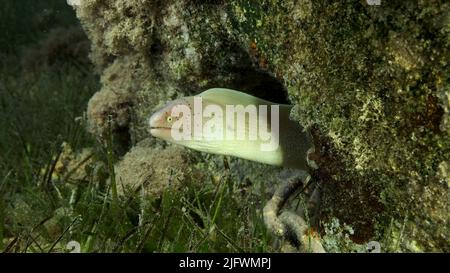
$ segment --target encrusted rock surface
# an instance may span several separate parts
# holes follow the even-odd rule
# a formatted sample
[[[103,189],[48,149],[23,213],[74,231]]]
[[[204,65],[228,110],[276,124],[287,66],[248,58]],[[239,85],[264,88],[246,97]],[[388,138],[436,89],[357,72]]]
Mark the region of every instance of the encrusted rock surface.
[[[319,168],[312,176],[321,183],[324,193],[321,219],[324,225],[336,219],[352,227],[354,232],[350,237],[354,242],[363,243],[373,240],[381,241],[383,251],[450,251],[449,217],[450,107],[450,4],[445,1],[382,1],[380,6],[368,5],[366,1],[340,1],[336,2],[303,0],[293,1],[252,1],[248,0],[224,1],[84,0],[76,9],[85,31],[92,42],[91,57],[102,77],[102,89],[89,101],[88,112],[91,132],[100,136],[106,129],[107,118],[111,118],[113,131],[126,131],[133,145],[149,136],[146,130],[148,116],[166,100],[189,94],[195,94],[211,87],[226,87],[241,90],[272,101],[289,102],[296,105],[293,116],[298,122],[312,130],[320,151]],[[123,160],[132,168],[136,154],[145,153],[134,148]],[[162,151],[148,148],[151,160]]]

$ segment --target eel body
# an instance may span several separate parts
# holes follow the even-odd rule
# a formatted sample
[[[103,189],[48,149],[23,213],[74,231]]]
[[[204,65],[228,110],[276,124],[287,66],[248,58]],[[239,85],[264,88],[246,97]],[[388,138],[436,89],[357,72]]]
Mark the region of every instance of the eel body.
[[[164,107],[152,114],[149,120],[150,133],[155,137],[196,150],[213,154],[228,155],[272,165],[281,166],[298,169],[305,169],[315,166],[308,159],[308,154],[314,151],[314,147],[310,133],[297,123],[289,118],[292,107],[291,105],[273,103],[235,90],[220,88],[214,88],[205,91],[195,96],[184,97],[167,103]],[[190,123],[189,129],[198,128],[199,119],[193,117],[202,115],[201,123],[208,125],[209,130],[203,130],[200,137],[190,132],[191,137],[181,139],[174,137],[174,132],[178,133],[187,131],[185,127],[178,126],[183,122]],[[244,122],[227,123],[230,116],[227,112],[229,105],[240,107],[243,112]],[[257,109],[257,128],[252,127],[249,122],[255,116],[251,109]],[[190,110],[192,114],[184,116],[186,112],[174,111],[180,108]],[[245,132],[245,138],[227,136],[238,136],[238,132]],[[267,134],[262,134],[260,129],[266,129]],[[238,112],[234,112],[233,117],[239,116]],[[251,132],[257,132],[256,138]],[[222,126],[221,131],[216,129]]]

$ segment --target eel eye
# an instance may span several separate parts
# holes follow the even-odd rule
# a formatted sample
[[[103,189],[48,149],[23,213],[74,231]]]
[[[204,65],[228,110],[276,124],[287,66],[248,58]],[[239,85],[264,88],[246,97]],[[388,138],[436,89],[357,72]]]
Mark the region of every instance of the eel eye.
[[[173,119],[172,116],[168,116],[167,118],[167,122],[170,123],[172,123]]]

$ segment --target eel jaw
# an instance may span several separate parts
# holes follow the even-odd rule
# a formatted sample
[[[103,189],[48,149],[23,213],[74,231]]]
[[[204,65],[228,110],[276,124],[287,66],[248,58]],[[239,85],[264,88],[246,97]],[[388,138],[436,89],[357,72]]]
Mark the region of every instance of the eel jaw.
[[[173,139],[172,135],[171,134],[171,128],[161,127],[150,127],[150,134],[155,137],[160,138],[164,140],[169,141]]]

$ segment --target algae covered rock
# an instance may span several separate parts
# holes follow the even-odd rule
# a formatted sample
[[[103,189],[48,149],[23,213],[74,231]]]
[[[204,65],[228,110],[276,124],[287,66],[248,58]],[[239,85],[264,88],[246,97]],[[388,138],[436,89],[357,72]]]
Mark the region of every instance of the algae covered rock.
[[[200,92],[211,87],[226,87],[244,91],[269,100],[295,104],[293,118],[313,132],[318,153],[318,169],[312,176],[322,185],[324,195],[321,218],[324,227],[336,221],[352,228],[351,241],[361,244],[374,240],[380,241],[382,251],[450,251],[448,165],[450,161],[450,77],[450,5],[445,1],[381,1],[381,5],[371,5],[366,1],[254,1],[248,0],[218,1],[89,0],[84,0],[75,10],[92,44],[91,57],[102,77],[102,88],[90,101],[88,111],[91,132],[99,136],[105,131],[108,118],[114,131],[127,132],[132,145],[148,137],[147,120],[150,114],[166,100]],[[133,149],[124,159],[123,173],[133,169],[133,164],[156,164],[157,156],[146,156]],[[264,181],[265,168],[260,168],[261,175],[255,182]],[[164,151],[149,147],[155,155]],[[183,159],[177,163],[184,167]]]
[[[154,195],[160,194],[167,189],[177,189],[190,183],[199,183],[204,179],[202,173],[197,169],[193,167],[195,164],[195,158],[181,148],[176,146],[172,146],[164,149],[157,146],[153,148],[149,141],[143,141],[134,147],[124,156],[123,160],[118,163],[115,168],[116,175],[119,191],[139,191],[142,187],[147,194]]]
[[[87,58],[89,50],[89,41],[82,29],[78,26],[67,28],[57,28],[53,29],[36,45],[25,50],[21,60],[22,68],[27,72],[37,73],[48,67],[60,67],[64,65],[64,63],[74,63],[77,65],[83,66],[90,64],[90,60]]]

